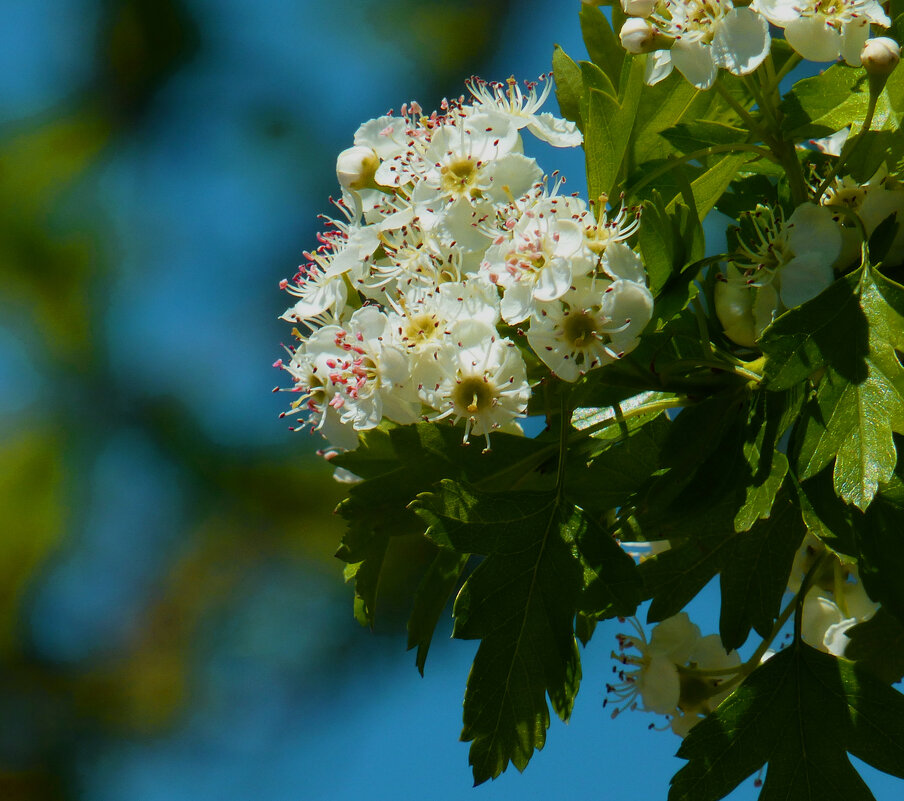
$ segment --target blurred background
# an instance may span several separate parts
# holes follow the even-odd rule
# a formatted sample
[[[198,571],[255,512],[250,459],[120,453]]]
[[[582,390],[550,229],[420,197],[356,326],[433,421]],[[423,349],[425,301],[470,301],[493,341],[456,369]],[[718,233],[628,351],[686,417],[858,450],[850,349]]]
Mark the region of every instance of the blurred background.
[[[601,708],[616,624],[600,628],[585,654],[584,688],[569,726],[554,721],[547,746],[526,771],[472,791],[466,744],[458,743],[463,690],[475,644],[448,641],[449,624],[437,635],[423,680],[406,652],[399,618],[372,634],[353,622],[351,591],[334,556],[342,528],[332,511],[342,492],[314,451],[321,443],[286,430],[283,397],[269,392],[282,377],[270,367],[288,333],[278,280],[292,276],[336,187],[333,161],[360,123],[415,98],[428,110],[462,91],[466,76],[535,78],[548,70],[554,41],[582,59],[577,2],[437,0],[0,0],[0,438],[0,801],[150,800],[560,798],[567,796],[664,798],[678,742],[670,733],[646,732],[651,716],[627,715],[613,722]],[[545,168],[572,176],[570,190],[583,191],[582,155],[553,151],[536,154]],[[754,798],[752,782],[733,797]]]

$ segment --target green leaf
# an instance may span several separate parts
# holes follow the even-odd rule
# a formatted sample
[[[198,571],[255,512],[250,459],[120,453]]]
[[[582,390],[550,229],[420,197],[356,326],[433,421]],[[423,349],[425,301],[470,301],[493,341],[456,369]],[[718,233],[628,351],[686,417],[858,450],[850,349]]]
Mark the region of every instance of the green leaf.
[[[698,120],[692,122],[680,123],[663,131],[661,135],[667,139],[680,153],[690,153],[711,146],[746,142],[750,134],[745,130],[724,122],[708,120]]]
[[[859,300],[859,284],[862,273],[858,271],[838,280],[810,301],[781,315],[761,336],[760,345],[767,357],[764,376],[765,387],[774,390],[787,389],[803,381],[822,367],[828,366],[852,382],[862,381],[866,374],[865,361],[869,353],[868,324]]]
[[[678,756],[689,761],[672,779],[668,801],[718,801],[768,762],[768,768],[760,800],[785,799],[789,801],[869,801],[874,798],[847,758],[848,753],[894,776],[904,776],[904,697],[853,663],[822,654],[798,640],[754,671],[732,695],[691,731],[679,749]]]
[[[881,603],[904,624],[904,584],[901,580],[904,570],[904,501],[888,488],[884,487],[864,515],[854,514],[854,527],[860,551],[859,572],[865,588],[871,598]]]
[[[791,141],[822,137],[849,126],[852,120],[861,120],[865,117],[868,99],[868,80],[864,69],[840,65],[834,65],[819,75],[797,81],[785,97],[780,107],[783,114],[782,129]]]
[[[680,612],[719,571],[724,562],[723,551],[730,551],[734,533],[731,521],[731,504],[723,500],[711,506],[709,515],[696,518],[692,528],[677,523],[673,526],[642,526],[641,531],[651,539],[667,538],[673,543],[671,548],[642,561],[639,568],[646,596],[652,599],[647,615],[647,622],[658,622]]]
[[[791,501],[789,494],[776,501],[769,517],[756,523],[749,531],[737,534],[733,539],[731,548],[722,561],[720,633],[724,647],[728,650],[740,647],[746,641],[751,625],[762,638],[768,636],[778,615],[794,557],[804,537],[805,530],[798,507]]]
[[[711,166],[691,182],[694,201],[697,218],[702,220],[714,206],[737,174],[740,167],[749,158],[748,154],[729,153],[721,156],[712,158]],[[677,196],[666,207],[671,211],[678,202]]]
[[[746,531],[759,519],[768,517],[775,497],[788,471],[788,460],[784,453],[776,450],[777,442],[800,413],[804,394],[797,387],[797,391],[782,393],[760,393],[754,398],[747,421],[748,433],[742,447],[743,456],[749,468],[751,478],[744,482],[745,499],[735,516],[734,523],[736,531]]]
[[[808,529],[819,538],[834,551],[851,556],[859,556],[859,550],[854,533],[853,515],[854,509],[846,505],[834,492],[831,468],[827,468],[814,477],[800,483],[797,488],[803,519]]]
[[[461,431],[452,427],[426,423],[362,432],[358,449],[338,456],[332,462],[366,479],[350,488],[348,497],[340,503],[337,511],[347,521],[348,527],[336,556],[347,563],[357,565],[354,576],[356,591],[355,608],[356,618],[364,625],[374,626],[379,589],[391,538],[421,534],[425,526],[407,507],[417,494],[428,490],[443,477],[458,477],[475,482],[498,476],[502,488],[537,466],[545,451],[544,443],[518,436],[494,434],[490,453],[484,454],[476,447],[462,447]]]
[[[584,510],[594,515],[600,516],[627,503],[633,494],[640,489],[659,465],[659,449],[669,430],[668,418],[661,414],[651,422],[605,450],[584,466],[582,458],[573,468],[566,471],[566,486],[569,496]]]
[[[613,85],[618,85],[622,71],[622,67],[626,54],[607,18],[599,8],[587,5],[582,5],[579,13],[581,30],[585,46],[592,61],[603,69]]]
[[[880,483],[890,480],[897,458],[892,432],[904,433],[904,373],[895,350],[904,347],[904,289],[869,267],[837,282],[812,301],[783,315],[762,337],[762,347],[767,354],[766,379],[771,388],[787,386],[823,366],[827,367],[815,400],[805,407],[798,439],[797,470],[802,480],[814,476],[834,460],[834,489],[844,501],[865,510],[871,502]]]
[[[721,573],[721,603],[720,633],[726,649],[741,647],[753,626],[762,636],[768,634],[778,614],[793,559],[805,533],[799,511],[788,495],[780,495],[769,518],[758,521],[748,532],[736,533],[732,525],[734,504],[730,498],[713,503],[708,514],[702,514],[660,531],[672,541],[672,548],[643,561],[639,567],[647,595],[652,600],[647,617],[649,622],[661,621],[681,611],[714,576]]]
[[[735,392],[728,391],[717,394],[699,403],[684,409],[672,422],[669,434],[663,445],[660,467],[663,472],[652,480],[648,489],[644,494],[641,506],[641,513],[648,509],[656,516],[654,524],[659,524],[663,515],[672,516],[668,508],[695,477],[699,469],[715,454],[729,452],[722,443],[730,433],[739,434],[746,416],[746,406]],[[724,470],[719,466],[712,470],[714,480]],[[707,497],[699,500],[709,506],[711,499]],[[708,483],[711,477],[707,474],[703,483]],[[718,487],[710,487],[711,491],[718,491]]]
[[[647,272],[651,292],[656,298],[674,271],[682,265],[676,265],[675,256],[674,237],[672,231],[672,219],[652,201],[645,200],[642,207],[642,223],[638,235],[638,242]]]
[[[582,580],[582,567],[575,553],[575,540],[582,537],[590,523],[581,511],[552,493],[513,492],[488,494],[445,480],[434,493],[420,495],[413,507],[428,525],[428,535],[438,546],[487,555],[461,589],[454,607],[454,637],[481,640],[468,681],[464,704],[463,740],[472,742],[470,758],[476,784],[500,775],[510,762],[523,771],[535,749],[543,748],[549,721],[546,694],[560,718],[568,720],[582,672],[574,634],[574,621]]]
[[[608,532],[586,517],[576,534],[576,540],[584,571],[584,587],[578,604],[580,611],[597,621],[618,615],[623,617],[633,615],[641,598],[641,579],[634,559],[623,550]]]
[[[844,652],[844,656],[870,671],[881,680],[890,684],[898,682],[904,677],[904,625],[885,609],[880,608],[873,617],[852,627],[845,632],[850,640]]]
[[[617,101],[607,94],[595,89],[589,89],[584,143],[589,197],[594,201],[608,193],[616,181],[630,136],[630,125],[625,126],[621,107]]]
[[[553,72],[556,88],[556,96],[562,116],[566,119],[577,123],[578,127],[583,130],[584,125],[580,109],[583,86],[581,70],[559,45],[555,45],[552,61]]]
[[[426,659],[435,629],[441,615],[455,589],[469,559],[469,554],[459,554],[451,550],[440,548],[422,580],[414,597],[414,605],[408,623],[408,650],[417,647],[416,664],[419,671],[423,677]]]
[[[585,96],[589,95],[589,89],[596,89],[608,95],[612,98],[617,101],[618,96],[618,92],[612,82],[603,70],[599,66],[592,62],[586,61],[581,61],[579,65],[583,84],[582,90]]]
[[[585,138],[585,150],[589,198],[594,202],[602,195],[609,196],[614,193],[631,136],[637,107],[643,88],[643,73],[640,63],[632,61],[618,100],[608,93],[585,85],[585,99],[587,103]]]

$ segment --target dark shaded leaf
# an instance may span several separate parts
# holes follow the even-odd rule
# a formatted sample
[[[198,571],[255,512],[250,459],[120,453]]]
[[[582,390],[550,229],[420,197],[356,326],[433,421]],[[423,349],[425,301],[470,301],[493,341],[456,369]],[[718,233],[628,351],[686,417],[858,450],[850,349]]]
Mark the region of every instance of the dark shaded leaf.
[[[440,548],[422,579],[414,598],[414,604],[408,623],[408,650],[417,646],[416,664],[419,671],[423,676],[426,659],[435,629],[441,615],[455,589],[469,559],[469,554],[461,554],[448,549]]]
[[[454,637],[482,640],[470,673],[465,698],[462,740],[471,741],[470,758],[476,784],[497,776],[511,763],[523,771],[534,750],[543,747],[549,722],[547,694],[557,715],[567,721],[580,680],[581,670],[574,633],[574,620],[582,584],[582,567],[575,553],[575,541],[584,538],[590,524],[582,511],[551,493],[516,492],[496,494],[481,493],[451,481],[443,481],[436,492],[419,496],[413,507],[429,526],[428,535],[438,546],[487,556],[467,580],[454,604]]]
[[[844,652],[845,657],[852,660],[875,674],[879,679],[888,683],[900,682],[904,675],[904,625],[885,609],[880,608],[873,617],[848,629],[845,634],[851,639]]]
[[[881,482],[889,480],[897,460],[892,432],[904,433],[904,372],[894,352],[904,344],[904,289],[869,267],[837,281],[817,298],[783,315],[764,333],[761,343],[767,355],[766,380],[769,388],[784,388],[799,382],[821,367],[828,368],[821,380],[816,400],[807,405],[797,437],[797,471],[802,480],[814,476],[834,460],[834,489],[847,502],[866,510]]]
[[[761,801],[781,799],[788,801],[871,801],[873,796],[848,759],[847,752],[883,771],[904,777],[904,697],[851,662],[834,658],[797,641],[753,672],[737,690],[687,736],[677,754],[689,762],[672,779],[668,801],[718,801],[768,762]]]

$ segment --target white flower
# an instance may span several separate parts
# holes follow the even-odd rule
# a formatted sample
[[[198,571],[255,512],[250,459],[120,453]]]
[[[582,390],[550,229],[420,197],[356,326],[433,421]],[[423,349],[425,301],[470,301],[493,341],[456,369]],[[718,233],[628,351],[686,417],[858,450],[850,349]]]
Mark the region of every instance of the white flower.
[[[476,100],[476,109],[492,109],[507,115],[518,130],[525,127],[537,138],[557,147],[575,147],[581,145],[584,138],[574,123],[554,116],[547,112],[541,114],[537,113],[548,97],[552,88],[552,83],[546,80],[548,76],[541,76],[538,82],[525,82],[526,95],[514,78],[510,77],[504,84],[499,82],[488,83],[474,76],[465,84]],[[538,95],[537,89],[541,82],[544,86]]]
[[[793,49],[807,60],[821,62],[830,61],[843,57],[848,64],[859,66],[861,51],[869,35],[869,23],[887,27],[892,23],[878,0],[766,0],[754,0],[750,7],[761,14],[773,24],[784,29],[785,37]]]
[[[719,636],[715,634],[701,637],[699,628],[689,620],[687,613],[682,612],[655,625],[648,643],[642,628],[634,618],[630,619],[638,636],[618,634],[619,652],[611,655],[625,665],[634,669],[619,671],[620,684],[608,684],[606,705],[611,698],[620,705],[611,714],[615,717],[626,709],[637,709],[639,696],[644,710],[669,716],[671,729],[681,736],[719,704],[728,693],[717,690],[726,678],[735,674],[741,660],[736,652],[726,653]],[[632,648],[640,651],[639,657],[625,652]],[[724,672],[724,676],[713,675],[713,671]]]
[[[598,256],[605,253],[607,248],[611,244],[624,242],[636,233],[640,225],[640,212],[638,208],[626,209],[623,202],[617,213],[610,219],[607,211],[603,210],[598,220],[581,205],[580,209],[576,210],[584,224],[585,242],[590,251]],[[618,274],[614,274],[607,269],[613,277],[628,277]],[[646,280],[642,273],[640,277],[631,280]],[[605,197],[600,200],[605,202]]]
[[[620,43],[627,52],[636,55],[650,52],[667,46],[669,40],[651,23],[644,19],[637,17],[631,17],[625,21],[619,33]]]
[[[718,68],[723,68],[736,75],[745,75],[755,70],[769,54],[770,39],[767,21],[749,8],[735,8],[731,0],[660,0],[649,19],[658,36],[663,37],[672,44],[659,46],[650,39],[642,44],[648,50],[655,50],[648,59],[646,81],[651,85],[663,80],[676,67],[696,88],[709,89],[714,82]],[[638,25],[635,38],[642,35]]]
[[[446,124],[434,131],[424,151],[412,156],[408,168],[419,176],[411,196],[418,212],[441,212],[445,205],[458,201],[473,203],[482,200],[504,204],[522,195],[543,176],[534,159],[523,156],[517,128],[511,122],[510,117],[494,110],[465,115],[459,124]],[[377,172],[378,181],[384,165]]]
[[[432,386],[425,384],[419,387],[422,400],[437,410],[436,414],[426,416],[429,421],[436,421],[449,418],[454,422],[465,419],[463,442],[467,445],[471,434],[485,437],[487,451],[490,447],[489,432],[496,430],[521,432],[516,420],[525,417],[530,391],[523,359],[512,341],[499,337],[494,328],[484,323],[470,320],[457,324],[445,345],[436,354],[435,382]]]
[[[642,628],[634,618],[629,618],[638,636],[618,634],[619,652],[611,655],[625,665],[634,669],[619,671],[620,683],[607,685],[607,693],[621,706],[612,711],[613,718],[625,709],[636,709],[638,695],[645,710],[660,714],[677,715],[681,691],[678,666],[686,663],[700,638],[700,631],[684,611],[661,622],[653,628],[649,643]],[[639,657],[625,652],[631,647],[641,652]]]
[[[757,239],[740,245],[741,251],[715,289],[716,312],[728,337],[739,344],[752,347],[762,332],[778,315],[815,297],[834,281],[833,266],[842,253],[842,231],[837,221],[827,208],[806,203],[798,207],[786,222],[772,208],[758,205],[749,218]]]
[[[318,431],[337,447],[352,450],[357,444],[357,431],[375,428],[385,417],[402,424],[416,421],[420,407],[414,389],[409,385],[406,359],[402,350],[386,344],[388,318],[374,307],[364,307],[354,312],[346,326],[328,325],[315,330],[292,355],[290,362],[281,366],[293,377],[299,397],[292,403],[292,411],[304,415],[314,431]]]
[[[837,636],[858,621],[853,618],[845,618],[837,604],[825,593],[821,592],[817,587],[806,595],[802,609],[801,637],[811,646],[823,651],[841,655],[845,642]]]
[[[691,728],[717,707],[730,694],[730,689],[721,692],[717,689],[724,681],[723,677],[708,675],[694,675],[693,670],[708,671],[723,671],[728,677],[741,663],[740,657],[736,651],[726,652],[720,637],[716,634],[711,634],[698,640],[688,660],[689,670],[681,673],[681,692],[678,706],[681,712],[680,716],[673,717],[671,724],[673,732],[684,738]]]
[[[510,235],[500,234],[492,246],[488,248],[479,268],[491,281],[504,289],[501,309],[503,319],[510,324],[518,324],[529,317],[536,301],[550,301],[561,297],[569,290],[576,275],[589,272],[594,266],[593,253],[585,246],[583,226],[573,219],[565,218],[555,197],[544,197],[524,210],[520,218],[515,222]]]
[[[652,318],[653,298],[643,282],[620,279],[613,281],[583,277],[557,301],[535,304],[527,339],[532,349],[554,374],[566,381],[573,382],[590,370],[618,359],[636,347],[641,333]],[[640,262],[629,248],[621,244],[612,247],[623,248]]]
[[[855,212],[862,222],[866,234],[869,238],[882,222],[894,214],[900,224],[893,241],[889,247],[884,261],[887,266],[895,266],[904,261],[904,187],[889,175],[887,167],[884,163],[866,184],[858,184],[849,175],[835,180],[834,185],[827,190],[820,202],[827,206],[845,206]],[[861,241],[858,231],[851,227],[843,227],[842,231],[844,238],[844,255],[841,263],[847,263],[859,256]]]

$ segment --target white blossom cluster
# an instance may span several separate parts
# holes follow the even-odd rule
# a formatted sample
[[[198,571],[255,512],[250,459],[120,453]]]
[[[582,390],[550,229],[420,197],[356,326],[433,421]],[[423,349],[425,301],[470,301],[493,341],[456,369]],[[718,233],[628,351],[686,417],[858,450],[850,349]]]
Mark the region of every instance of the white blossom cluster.
[[[736,6],[731,0],[621,0],[622,9],[630,17],[619,32],[622,45],[630,53],[648,53],[646,81],[651,85],[663,80],[675,67],[692,84],[701,89],[711,88],[720,67],[735,75],[748,75],[764,61],[770,50],[769,24],[783,29],[786,40],[799,55],[808,60],[822,62],[843,58],[850,64],[858,66],[872,25],[887,28],[892,23],[878,0],[758,0]]]
[[[343,188],[339,219],[328,219],[318,248],[308,253],[294,280],[280,284],[295,301],[282,317],[295,324],[296,343],[277,364],[294,380],[292,410],[337,448],[354,449],[359,431],[375,428],[384,418],[399,424],[425,420],[464,421],[464,441],[497,430],[517,432],[531,393],[530,379],[542,362],[545,371],[572,383],[594,368],[616,360],[634,348],[653,311],[642,259],[626,243],[640,225],[637,215],[622,208],[610,218],[601,207],[596,216],[580,198],[559,194],[561,180],[548,176],[522,151],[521,129],[557,147],[574,147],[583,139],[573,124],[540,111],[552,84],[490,84],[473,78],[468,85],[472,98],[443,103],[442,112],[425,115],[417,104],[403,106],[400,116],[387,115],[364,123],[356,132],[353,146],[339,154],[336,173]]]
[[[828,207],[804,202],[785,220],[781,210],[760,204],[746,217],[752,233],[748,242],[739,239],[739,250],[715,286],[715,310],[727,336],[737,344],[752,347],[768,325],[783,312],[816,297],[834,281],[834,268],[842,259],[844,240],[839,217]]]

